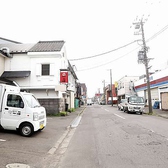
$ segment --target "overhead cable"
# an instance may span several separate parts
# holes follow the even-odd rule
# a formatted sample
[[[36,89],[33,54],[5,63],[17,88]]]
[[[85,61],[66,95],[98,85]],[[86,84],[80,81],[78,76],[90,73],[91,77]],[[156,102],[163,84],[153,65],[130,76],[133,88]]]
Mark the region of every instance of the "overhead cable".
[[[111,53],[112,52],[116,51],[120,49],[128,46],[136,42],[137,42],[137,40],[132,42],[131,42],[127,44],[117,48],[103,53],[91,56],[85,57],[74,59],[69,59],[69,61],[77,61],[81,60],[88,59],[101,56],[107,54]]]
[[[124,55],[117,58],[109,62],[96,66],[86,69],[77,70],[80,71],[84,71],[97,68],[101,66],[103,66],[111,63],[119,59],[120,59],[125,56],[131,53],[137,49],[138,48],[140,47],[138,47],[134,49],[126,54],[124,54]],[[167,28],[168,30],[168,25],[166,25],[166,26],[156,33],[145,42],[149,42],[149,41],[154,39],[155,38],[160,34],[163,33]],[[139,41],[137,40],[133,42],[137,42],[136,41],[138,42]],[[130,42],[128,45],[131,44]],[[122,48],[121,46],[120,48]]]
[[[167,28],[168,30],[168,25],[166,25],[166,26],[156,33],[145,42],[149,42],[149,41],[154,39],[155,38],[160,34],[163,33]]]
[[[119,59],[120,59],[126,56],[139,48],[138,46],[137,48],[136,48],[125,54],[111,61],[107,62],[103,64],[92,67],[84,69],[78,70],[78,72],[85,71],[93,69],[98,68],[102,66],[106,65],[118,60]]]

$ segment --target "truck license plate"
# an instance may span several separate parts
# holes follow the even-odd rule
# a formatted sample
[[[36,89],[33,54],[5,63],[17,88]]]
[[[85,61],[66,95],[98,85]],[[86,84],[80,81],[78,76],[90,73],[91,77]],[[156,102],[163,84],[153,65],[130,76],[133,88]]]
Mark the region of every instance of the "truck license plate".
[[[41,121],[40,124],[40,129],[44,128],[44,121]]]
[[[44,126],[42,123],[40,126],[40,128],[41,130]]]

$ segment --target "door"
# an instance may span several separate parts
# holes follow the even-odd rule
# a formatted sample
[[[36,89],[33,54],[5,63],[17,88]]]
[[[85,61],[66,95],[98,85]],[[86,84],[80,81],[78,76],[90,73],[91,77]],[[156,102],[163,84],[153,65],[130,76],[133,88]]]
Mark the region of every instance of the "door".
[[[15,130],[18,123],[22,118],[24,118],[25,111],[24,104],[23,100],[21,96],[17,94],[6,93],[5,98],[4,96],[5,100],[3,106],[3,112],[1,122],[1,124],[5,130],[6,129]]]
[[[167,92],[163,92],[162,94],[161,92],[161,102],[162,110],[168,110],[168,93]]]

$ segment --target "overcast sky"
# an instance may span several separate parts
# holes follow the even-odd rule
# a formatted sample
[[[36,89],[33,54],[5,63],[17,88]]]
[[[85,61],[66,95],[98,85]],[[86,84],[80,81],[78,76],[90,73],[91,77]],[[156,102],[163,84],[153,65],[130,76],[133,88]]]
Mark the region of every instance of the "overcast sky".
[[[144,64],[137,64],[137,53],[141,47],[137,42],[124,47],[122,47],[138,39],[142,39],[141,35],[134,35],[135,29],[132,23],[137,21],[142,18],[145,22],[144,27],[146,41],[158,32],[161,32],[147,43],[150,48],[147,56],[155,59],[149,62],[153,69],[163,68],[167,60],[168,50],[168,31],[166,26],[168,25],[168,12],[167,8],[168,4],[168,0],[0,0],[1,4],[0,17],[1,15],[1,26],[0,37],[6,38],[24,43],[35,43],[44,40],[64,40],[66,43],[67,56],[70,60],[79,58],[82,60],[71,61],[71,65],[76,65],[78,71],[76,72],[80,83],[86,83],[88,90],[88,94],[91,98],[100,88],[101,92],[103,88],[102,80],[106,80],[106,85],[110,83],[110,73],[109,69],[112,69],[112,79],[113,83],[126,75],[129,76],[138,76],[145,73]],[[114,50],[115,51],[95,57],[97,55]],[[82,59],[90,56],[93,58]]]

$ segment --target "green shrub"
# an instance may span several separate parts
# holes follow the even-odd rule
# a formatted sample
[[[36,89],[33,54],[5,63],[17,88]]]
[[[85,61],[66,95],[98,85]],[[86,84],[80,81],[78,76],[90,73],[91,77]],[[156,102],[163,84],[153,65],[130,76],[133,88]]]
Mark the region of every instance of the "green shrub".
[[[61,117],[62,116],[67,116],[68,115],[67,112],[63,111],[59,113]]]
[[[68,108],[68,112],[75,112],[75,109],[74,108],[70,108],[69,110]]]

